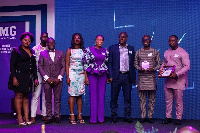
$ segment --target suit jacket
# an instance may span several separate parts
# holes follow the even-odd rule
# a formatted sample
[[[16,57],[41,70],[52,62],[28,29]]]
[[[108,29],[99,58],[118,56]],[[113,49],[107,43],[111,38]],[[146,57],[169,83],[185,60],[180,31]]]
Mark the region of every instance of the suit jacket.
[[[54,63],[52,60],[49,54],[49,50],[45,50],[40,53],[40,55],[38,63],[38,68],[41,75],[43,78],[46,74],[49,78],[54,79],[58,79],[58,77],[59,75],[64,76],[65,70],[65,62],[64,55],[63,51],[57,50],[55,50],[55,54]],[[48,82],[44,81],[44,77],[42,83],[46,83]]]
[[[30,58],[29,54],[22,48],[22,45],[18,46],[20,47],[13,48],[13,50],[11,54],[10,65],[10,74],[8,88],[13,90],[17,92],[29,92],[34,91],[32,85],[33,85],[32,81],[34,80],[32,79],[37,79],[37,71],[36,62],[34,54],[34,52],[31,48],[30,51],[32,55]],[[16,77],[19,83],[19,86],[17,87],[13,86],[12,78],[15,77]],[[32,74],[33,76],[33,77],[31,76]]]
[[[116,44],[109,47],[109,57],[108,66],[109,74],[109,78],[113,78],[113,80],[116,80],[117,76],[118,78],[120,67],[120,59],[119,44]],[[128,49],[129,61],[129,75],[131,79],[132,83],[133,82],[136,80],[136,76],[134,64],[134,59],[135,55],[134,48],[133,46],[128,45]]]

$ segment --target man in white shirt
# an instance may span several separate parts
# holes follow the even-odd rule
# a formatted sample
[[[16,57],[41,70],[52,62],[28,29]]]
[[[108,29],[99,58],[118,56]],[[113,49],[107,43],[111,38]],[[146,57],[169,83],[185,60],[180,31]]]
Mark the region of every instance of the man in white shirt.
[[[31,108],[31,122],[34,123],[35,123],[36,111],[37,111],[38,103],[38,99],[40,98],[41,90],[42,92],[42,113],[41,115],[43,116],[42,119],[44,122],[46,119],[46,111],[45,94],[43,89],[42,88],[42,83],[41,85],[42,79],[42,78],[39,72],[37,71],[39,85],[35,88],[35,92],[32,93]],[[42,32],[40,38],[41,42],[37,45],[33,47],[33,49],[35,52],[36,58],[36,62],[38,68],[38,62],[41,50],[42,51],[47,50],[46,43],[47,38],[48,40],[48,33],[46,32]]]

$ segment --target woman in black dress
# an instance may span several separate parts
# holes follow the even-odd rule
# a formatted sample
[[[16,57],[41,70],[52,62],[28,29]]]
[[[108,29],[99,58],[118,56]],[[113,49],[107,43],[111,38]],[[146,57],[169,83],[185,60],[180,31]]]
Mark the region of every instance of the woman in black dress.
[[[34,85],[36,86],[38,85],[37,76],[37,71],[36,62],[34,54],[34,51],[29,47],[30,45],[34,40],[34,38],[32,34],[28,32],[23,32],[20,38],[20,39],[22,43],[19,47],[13,48],[13,50],[11,54],[10,65],[10,72],[9,89],[13,90],[15,93],[15,107],[17,112],[17,116],[18,124],[21,125],[27,125],[31,124],[28,117],[29,113],[29,96],[30,92],[32,92],[34,88]],[[23,106],[24,116],[24,122],[23,120],[21,112],[22,108]],[[34,80],[34,84],[33,83]]]

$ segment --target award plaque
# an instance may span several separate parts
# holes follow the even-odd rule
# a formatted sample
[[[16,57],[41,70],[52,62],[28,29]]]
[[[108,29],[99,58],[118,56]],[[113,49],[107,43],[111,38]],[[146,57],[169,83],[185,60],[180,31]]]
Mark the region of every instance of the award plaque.
[[[160,78],[169,77],[171,73],[175,72],[174,71],[176,66],[164,66],[161,73],[157,76]]]
[[[142,68],[146,70],[148,69],[150,64],[149,63],[148,61],[143,61],[142,64]]]

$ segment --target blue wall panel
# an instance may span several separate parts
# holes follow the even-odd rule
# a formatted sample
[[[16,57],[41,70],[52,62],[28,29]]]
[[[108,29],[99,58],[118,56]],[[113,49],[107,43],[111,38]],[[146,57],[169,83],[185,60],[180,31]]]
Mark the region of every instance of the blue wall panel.
[[[151,46],[159,50],[163,61],[163,53],[169,48],[168,43],[168,39],[170,35],[175,34],[180,38],[186,33],[186,34],[179,45],[185,49],[189,53],[191,62],[191,69],[188,75],[190,89],[184,91],[184,108],[183,119],[200,119],[200,102],[198,98],[200,94],[199,87],[200,74],[198,67],[200,62],[198,57],[200,53],[197,48],[199,44],[198,38],[200,37],[199,27],[200,29],[200,2],[197,0],[184,0],[180,1],[170,0],[139,0],[141,1],[131,0],[122,1],[116,0],[98,0],[94,1],[90,0],[85,1],[79,0],[75,1],[55,0],[55,13],[56,21],[55,29],[56,27],[55,36],[57,45],[56,47],[63,50],[64,52],[70,47],[71,37],[73,33],[78,32],[82,34],[85,43],[85,47],[93,46],[96,34],[100,34],[104,35],[105,39],[103,46],[107,48],[112,45],[118,42],[118,34],[122,31],[126,31],[128,34],[128,44],[134,46],[136,50],[142,47],[141,39],[143,35],[148,34],[152,36],[155,32]],[[158,79],[158,88],[156,96],[156,101],[154,117],[157,118],[165,118],[165,100],[163,87],[164,83],[164,79]],[[135,87],[132,91],[132,117],[140,118],[139,96]],[[62,95],[62,114],[69,114],[67,85],[64,83]],[[107,85],[105,97],[105,116],[110,116],[110,85]],[[82,96],[84,100],[83,105],[83,115],[89,116],[89,94],[88,87],[86,87],[86,95]],[[119,116],[123,117],[123,96],[121,91],[118,102],[119,106],[118,112]],[[114,29],[114,10],[115,12],[115,26],[135,25],[134,27]],[[173,116],[175,119],[175,112],[173,109]],[[194,83],[194,89],[193,86],[193,81]]]

